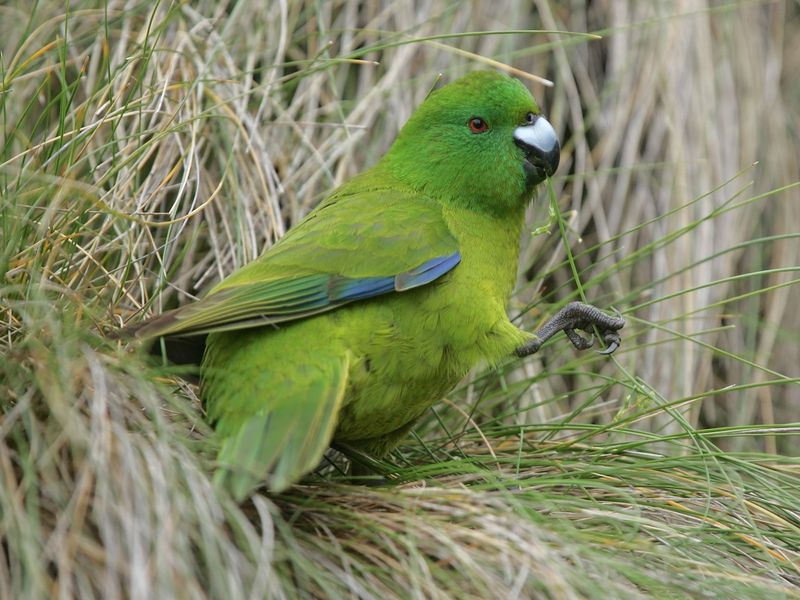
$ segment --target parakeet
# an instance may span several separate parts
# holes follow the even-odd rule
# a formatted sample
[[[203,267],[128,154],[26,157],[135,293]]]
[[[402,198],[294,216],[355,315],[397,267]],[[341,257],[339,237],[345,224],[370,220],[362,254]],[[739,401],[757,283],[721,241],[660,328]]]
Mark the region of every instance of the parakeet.
[[[432,92],[411,116],[387,154],[370,168],[339,187],[263,255],[222,281],[200,300],[137,326],[136,338],[209,334],[201,367],[201,394],[220,440],[216,481],[241,500],[263,481],[274,492],[282,491],[315,467],[333,441],[381,458],[399,443],[426,409],[452,389],[476,363],[530,354],[555,333],[564,330],[577,348],[588,348],[593,342],[574,331],[596,327],[611,353],[618,346],[624,321],[583,303],[570,303],[534,335],[512,325],[505,310],[515,281],[525,211],[536,185],[555,172],[561,151],[556,134],[523,84],[505,74],[478,70]]]

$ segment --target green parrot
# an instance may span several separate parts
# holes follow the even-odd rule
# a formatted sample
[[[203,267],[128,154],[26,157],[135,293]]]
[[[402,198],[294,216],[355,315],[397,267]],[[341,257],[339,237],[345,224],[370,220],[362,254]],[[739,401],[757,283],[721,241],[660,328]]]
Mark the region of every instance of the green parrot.
[[[525,210],[536,186],[557,170],[560,151],[557,135],[521,82],[500,73],[479,70],[432,92],[405,124],[390,150],[376,165],[341,186],[259,258],[230,275],[202,299],[138,325],[133,334],[140,338],[207,335],[201,370],[201,394],[221,442],[215,481],[241,500],[263,481],[274,493],[284,490],[317,465],[333,442],[382,458],[399,443],[426,409],[452,389],[476,363],[532,354],[553,334],[563,330],[578,349],[590,348],[594,341],[575,332],[597,328],[610,353],[618,347],[624,320],[582,303],[570,303],[533,335],[512,325],[505,310],[515,282]]]

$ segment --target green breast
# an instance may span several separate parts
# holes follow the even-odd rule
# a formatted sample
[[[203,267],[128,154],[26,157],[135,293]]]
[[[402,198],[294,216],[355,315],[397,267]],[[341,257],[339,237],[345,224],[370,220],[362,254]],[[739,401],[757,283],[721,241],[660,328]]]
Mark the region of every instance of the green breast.
[[[485,215],[454,211],[447,212],[448,225],[458,240],[463,260],[455,269],[429,286],[385,299],[362,303],[337,312],[337,318],[347,332],[359,331],[357,359],[351,368],[348,390],[335,438],[350,441],[384,435],[415,419],[453,388],[480,361],[496,362],[509,355],[522,341],[521,334],[509,323],[505,308],[515,282],[522,215],[515,221],[487,219]]]

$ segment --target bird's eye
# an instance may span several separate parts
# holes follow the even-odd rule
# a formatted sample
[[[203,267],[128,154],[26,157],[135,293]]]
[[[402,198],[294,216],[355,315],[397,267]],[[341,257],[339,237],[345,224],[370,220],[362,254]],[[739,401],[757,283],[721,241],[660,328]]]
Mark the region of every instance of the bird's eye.
[[[472,133],[476,134],[485,132],[489,130],[489,126],[487,122],[483,119],[479,117],[472,117],[469,121],[469,127]]]
[[[526,116],[526,119],[527,123],[532,124],[534,121],[536,117],[533,112],[528,112]]]

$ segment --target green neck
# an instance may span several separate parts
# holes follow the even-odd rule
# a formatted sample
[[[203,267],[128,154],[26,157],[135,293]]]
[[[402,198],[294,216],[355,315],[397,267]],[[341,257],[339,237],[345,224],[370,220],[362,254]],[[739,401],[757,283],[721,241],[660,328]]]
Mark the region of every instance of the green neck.
[[[419,143],[405,143],[416,133],[404,130],[393,146],[375,168],[388,174],[411,189],[436,199],[447,205],[466,208],[475,212],[503,218],[514,217],[523,212],[533,195],[533,189],[525,186],[523,177],[510,177],[508,173],[492,168],[492,164],[487,164],[487,168],[475,173],[466,162],[456,164],[447,153],[447,144],[438,145],[434,140],[425,146],[421,152]],[[485,163],[492,163],[489,158]]]

